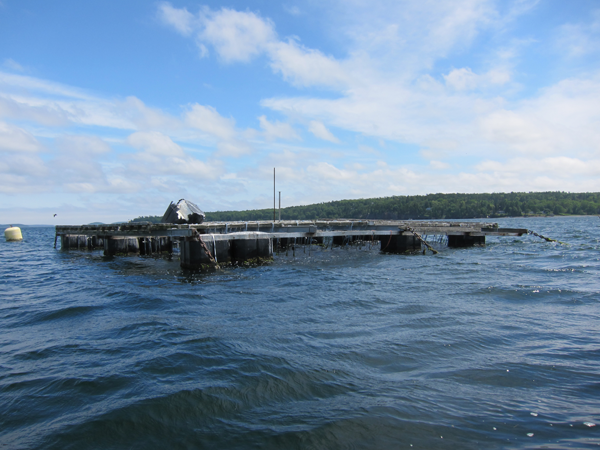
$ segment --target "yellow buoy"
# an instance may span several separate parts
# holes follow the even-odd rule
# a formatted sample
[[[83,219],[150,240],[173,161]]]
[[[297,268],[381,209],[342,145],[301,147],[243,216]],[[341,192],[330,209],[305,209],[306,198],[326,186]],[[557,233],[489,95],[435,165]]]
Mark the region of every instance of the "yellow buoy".
[[[4,231],[4,233],[6,241],[19,241],[23,239],[22,236],[21,230],[19,227],[15,227],[11,226]]]

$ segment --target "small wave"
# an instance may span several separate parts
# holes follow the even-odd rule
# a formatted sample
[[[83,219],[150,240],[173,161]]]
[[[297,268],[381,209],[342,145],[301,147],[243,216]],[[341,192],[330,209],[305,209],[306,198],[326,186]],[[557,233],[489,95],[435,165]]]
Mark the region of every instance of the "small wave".
[[[69,306],[58,310],[38,313],[30,319],[29,324],[34,325],[38,323],[42,323],[48,321],[57,321],[65,319],[69,319],[90,314],[103,308],[99,306]]]

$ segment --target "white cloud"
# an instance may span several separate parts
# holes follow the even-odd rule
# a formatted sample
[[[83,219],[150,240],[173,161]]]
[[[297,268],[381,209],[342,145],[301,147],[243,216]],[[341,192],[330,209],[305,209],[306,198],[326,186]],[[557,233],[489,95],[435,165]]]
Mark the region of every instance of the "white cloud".
[[[284,5],[283,7],[286,12],[294,16],[298,16],[302,14],[302,12],[298,6],[294,5]]]
[[[461,91],[472,90],[480,88],[487,87],[494,85],[503,85],[507,83],[511,80],[511,73],[506,69],[493,69],[481,75],[476,74],[469,68],[462,68],[450,71],[447,75],[443,75],[447,86],[455,90]]]
[[[54,174],[48,178],[58,190],[66,189],[72,192],[77,192],[76,187],[80,185],[84,192],[100,192],[104,190],[106,186],[106,179],[104,171],[101,165],[92,157],[75,157],[71,154],[61,154],[46,164],[46,167]]]
[[[314,121],[310,121],[308,129],[312,134],[321,139],[331,142],[336,143],[340,142],[325,126],[322,122],[316,121],[312,120]]]
[[[347,81],[347,75],[339,62],[317,50],[305,48],[291,39],[285,41],[279,40],[272,22],[252,12],[242,12],[226,8],[214,11],[206,7],[202,8],[197,18],[192,18],[187,10],[174,8],[169,3],[164,3],[159,6],[159,15],[165,24],[171,26],[181,33],[187,35],[191,27],[195,26],[195,38],[202,57],[208,55],[206,45],[212,46],[221,60],[227,63],[240,62],[247,62],[265,52],[269,58],[272,69],[282,75],[285,79],[298,86],[324,85],[329,86],[343,86]]]
[[[451,165],[445,162],[435,160],[431,160],[433,161],[430,161],[430,167],[435,170],[443,170],[451,168]]]
[[[193,104],[184,115],[185,123],[191,127],[200,130],[208,136],[216,141],[217,150],[216,154],[222,157],[237,157],[252,153],[252,148],[247,141],[237,131],[235,127],[235,121],[231,118],[226,118],[220,115],[214,107]],[[251,131],[246,135],[253,135],[256,133]]]
[[[178,156],[183,156],[184,153],[180,146],[175,143],[167,136],[155,131],[148,132],[138,132],[134,133],[127,138],[127,143],[137,149],[141,149],[152,155],[165,156],[169,156],[173,157]]]
[[[4,59],[3,66],[10,70],[22,72],[26,70],[25,69],[22,65],[10,58]]]
[[[265,115],[259,116],[260,127],[263,129],[265,138],[268,140],[284,139],[285,140],[300,140],[300,137],[289,123],[275,122],[269,122]]]
[[[192,15],[184,8],[180,9],[172,7],[169,3],[162,3],[159,7],[159,16],[165,24],[174,28],[183,35],[189,35],[194,34],[202,56],[207,55],[206,43],[214,47],[218,55],[226,63],[239,62],[246,62],[264,51],[268,43],[275,39],[275,34],[272,22],[251,12],[242,12],[227,8],[223,8],[215,11],[205,7],[201,9],[197,16]]]
[[[596,10],[591,16],[592,21],[588,23],[568,23],[561,26],[558,31],[557,36],[557,43],[560,49],[572,57],[580,57],[600,51],[600,10]]]
[[[41,178],[47,176],[49,171],[44,162],[38,155],[32,154],[13,153],[1,155],[1,164],[0,171],[4,177],[9,175]]]
[[[494,0],[424,0],[420,1],[402,0],[393,1],[385,0],[374,0],[367,3],[359,0],[338,0],[333,3],[331,14],[332,26],[338,28],[350,39],[351,45],[355,53],[363,52],[376,59],[383,67],[400,69],[403,73],[415,73],[425,68],[430,68],[436,59],[446,57],[454,50],[468,46],[484,27],[488,27],[499,19]]]
[[[218,11],[204,10],[200,17],[203,28],[198,35],[198,39],[205,41],[214,46],[218,54],[225,62],[248,61],[263,51],[268,43],[274,40],[275,34],[273,25],[269,20],[263,19],[251,12],[241,12],[225,8]]]
[[[11,74],[4,72],[0,72],[0,89],[5,92],[18,90],[19,91],[26,90],[30,92],[55,96],[72,98],[84,100],[91,100],[93,97],[82,90],[68,86],[62,84],[23,75]]]
[[[136,97],[130,96],[124,99],[107,99],[93,96],[80,89],[30,77],[8,74],[0,72],[0,117],[11,119],[33,121],[46,126],[60,127],[71,124],[97,126],[118,129],[140,130],[156,128],[165,129],[175,129],[181,126],[181,121],[164,113],[156,108],[149,107]]]
[[[175,129],[180,127],[180,120],[170,116],[157,108],[149,107],[142,101],[136,97],[132,96],[128,96],[123,102],[119,101],[115,102],[114,107],[110,106],[115,117],[120,119],[127,118],[132,123],[134,128],[142,130],[153,129]]]
[[[511,73],[506,69],[496,68],[498,69],[493,69],[489,71],[485,74],[486,81],[490,84],[495,85],[503,85],[511,81]]]
[[[132,179],[143,185],[163,186],[165,184],[173,186],[181,186],[189,182],[200,183],[204,184],[212,180],[218,179],[224,171],[220,163],[216,161],[211,162],[201,161],[187,154],[173,155],[161,154],[144,152],[136,154],[132,157],[132,161],[125,166],[125,170],[128,175],[128,179]]]
[[[42,149],[41,145],[38,141],[32,134],[21,128],[4,122],[0,122],[0,152],[36,152]]]
[[[242,141],[238,140],[230,140],[226,141],[218,142],[217,149],[217,155],[224,157],[238,157],[252,153],[252,148],[246,143]]]
[[[100,138],[96,136],[87,136],[66,135],[58,137],[55,141],[57,146],[61,151],[79,157],[93,155],[103,155],[111,152],[110,146]]]
[[[334,59],[325,55],[320,51],[306,48],[291,40],[287,42],[277,42],[269,45],[269,54],[271,58],[271,66],[275,72],[280,72],[284,79],[297,86],[306,86],[319,85],[339,87],[345,86],[348,82],[349,77],[340,63]]]
[[[81,193],[88,194],[97,193],[97,186],[91,183],[87,182],[80,182],[78,183],[65,183],[63,187],[67,192],[71,192],[81,194]]]
[[[461,69],[455,69],[446,75],[443,75],[447,85],[457,90],[463,90],[472,89],[476,87],[478,83],[478,76],[474,74],[470,68],[463,68]]]
[[[195,104],[185,113],[185,119],[187,124],[192,127],[200,130],[212,136],[225,140],[233,139],[236,135],[235,126],[235,121],[221,116],[214,107]]]
[[[554,155],[561,153],[574,156],[596,154],[600,151],[600,131],[595,119],[600,116],[600,74],[591,79],[574,79],[564,80],[544,90],[539,97],[521,102],[513,110],[497,109],[482,117],[479,125],[484,138],[494,143],[504,145],[507,149],[527,154]]]
[[[324,162],[320,162],[313,165],[309,165],[307,168],[307,172],[311,175],[323,180],[338,182],[347,182],[351,180],[358,174],[354,171],[344,169],[340,169],[329,163]]]
[[[10,97],[0,95],[0,117],[11,119],[32,121],[43,125],[52,126],[61,126],[68,124],[68,118],[66,112],[56,104],[52,102],[32,102],[27,99]]]
[[[217,164],[211,164],[189,157],[185,158],[174,158],[169,160],[168,164],[165,168],[165,173],[169,174],[173,173],[177,173],[186,175],[190,175],[192,179],[197,180],[197,179],[204,180],[214,180],[220,177],[224,170]]]
[[[593,74],[590,78],[564,80],[540,92],[537,97],[509,102],[500,97],[484,98],[459,91],[446,91],[442,84],[431,82],[423,86],[385,83],[372,80],[366,88],[355,88],[339,99],[324,99],[299,97],[266,99],[261,102],[263,106],[288,115],[309,120],[319,120],[328,125],[373,137],[402,143],[415,144],[428,151],[427,158],[436,159],[470,155],[476,157],[487,151],[529,154],[566,154],[583,155],[599,151],[600,131],[595,119],[600,116],[600,74]]]
[[[168,3],[164,2],[158,5],[158,16],[163,22],[173,27],[183,35],[188,35],[192,33],[195,19],[193,14],[189,13],[186,8],[178,9],[173,7]]]
[[[475,169],[481,172],[491,172],[498,175],[503,176],[509,175],[514,176],[538,176],[543,175],[551,179],[557,179],[584,177],[596,177],[600,176],[600,160],[596,159],[586,160],[563,156],[556,157],[536,158],[514,158],[502,163],[497,161],[487,160],[476,165]]]

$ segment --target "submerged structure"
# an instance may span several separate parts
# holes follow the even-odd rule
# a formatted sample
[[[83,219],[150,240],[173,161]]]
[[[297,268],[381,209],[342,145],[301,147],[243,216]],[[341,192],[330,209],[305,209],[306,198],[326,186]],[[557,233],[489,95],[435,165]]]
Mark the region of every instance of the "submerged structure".
[[[60,236],[62,249],[103,249],[106,256],[131,253],[145,255],[165,253],[172,253],[174,246],[178,247],[181,267],[188,269],[201,269],[226,264],[241,264],[272,259],[274,249],[295,249],[296,245],[307,245],[318,244],[325,248],[347,244],[356,241],[367,242],[371,245],[379,245],[380,250],[387,253],[419,252],[424,248],[436,252],[422,235],[446,237],[448,247],[468,247],[485,244],[485,236],[521,236],[528,233],[528,229],[500,228],[497,223],[459,222],[386,221],[382,220],[328,220],[294,221],[280,221],[230,222],[207,222],[199,224],[151,223],[133,223],[110,225],[56,226],[56,241]]]

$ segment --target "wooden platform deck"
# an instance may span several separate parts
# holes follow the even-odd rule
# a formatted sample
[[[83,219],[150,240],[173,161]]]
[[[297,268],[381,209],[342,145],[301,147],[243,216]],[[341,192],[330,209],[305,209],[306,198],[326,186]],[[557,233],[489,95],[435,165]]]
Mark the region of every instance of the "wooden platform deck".
[[[184,238],[199,235],[209,235],[217,240],[225,240],[244,239],[244,233],[264,233],[266,238],[292,238],[313,237],[395,235],[411,234],[415,231],[421,235],[474,236],[520,236],[527,233],[528,229],[500,228],[496,223],[438,221],[396,221],[374,220],[316,220],[294,221],[281,221],[215,222],[179,225],[169,224],[131,223],[104,225],[86,225],[74,226],[68,225],[56,226],[56,234],[60,236],[69,235],[131,237],[159,237]]]

